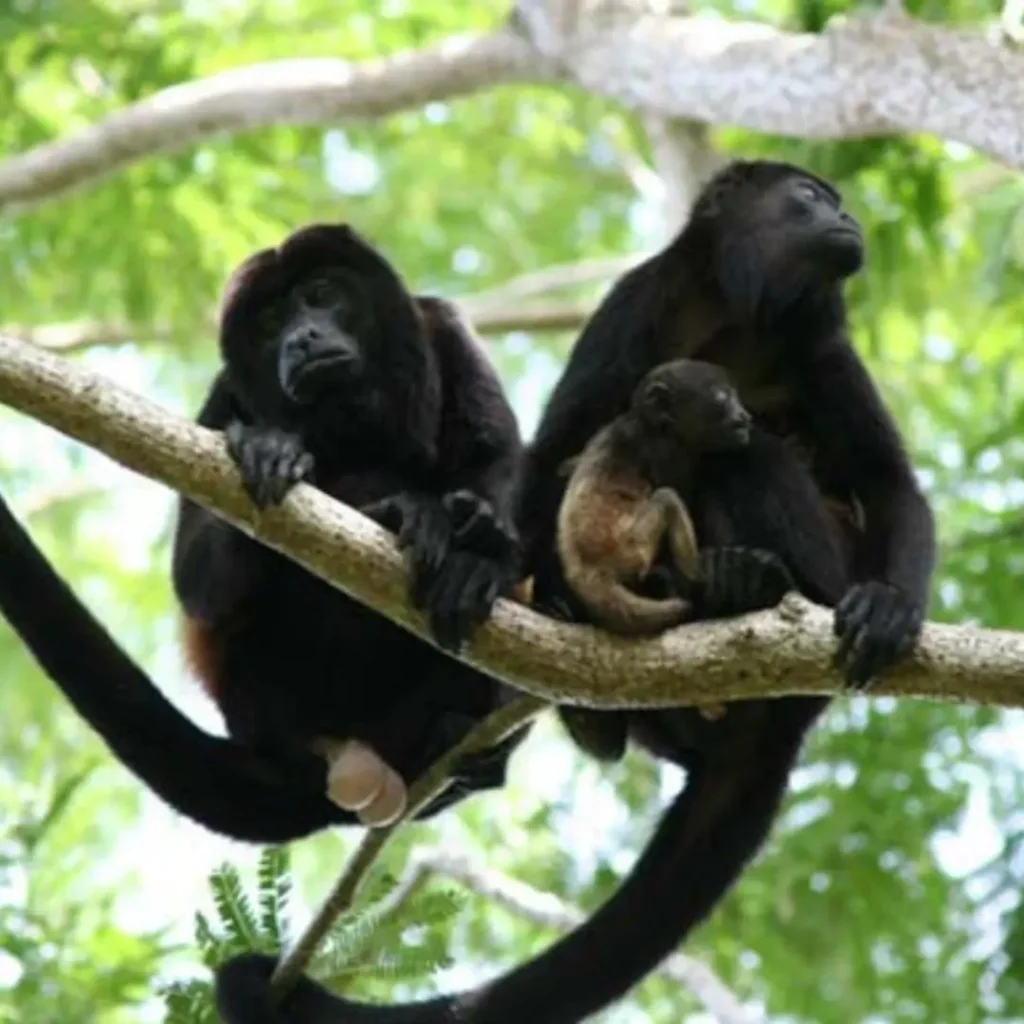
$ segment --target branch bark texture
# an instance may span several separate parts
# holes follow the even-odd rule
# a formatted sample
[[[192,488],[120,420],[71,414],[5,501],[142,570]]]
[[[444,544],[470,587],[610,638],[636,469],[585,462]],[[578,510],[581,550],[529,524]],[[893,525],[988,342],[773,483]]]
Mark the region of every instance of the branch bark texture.
[[[390,535],[367,517],[304,483],[297,486],[281,506],[261,513],[247,499],[219,434],[192,423],[119,386],[91,370],[20,340],[0,336],[0,401],[104,453],[121,464],[187,495],[234,525],[418,635],[428,638],[423,618],[407,603],[403,563]],[[492,617],[461,656],[466,661],[541,699],[593,707],[658,707],[803,693],[839,693],[841,680],[829,666],[834,647],[831,613],[792,594],[775,610],[728,620],[683,626],[652,639],[637,640],[613,636],[590,627],[555,622],[513,602],[499,600]],[[928,623],[916,656],[894,669],[874,687],[873,693],[989,703],[1024,708],[1024,633]]]
[[[582,4],[578,19],[542,44],[508,28],[487,35],[453,37],[437,45],[358,65],[335,59],[299,59],[261,63],[171,87],[114,113],[76,134],[47,143],[0,163],[0,211],[38,203],[112,173],[134,161],[193,145],[209,137],[275,125],[335,124],[340,121],[380,116],[514,82],[554,82],[567,79],[651,116],[739,126],[756,131],[829,139],[900,132],[925,133],[970,145],[1011,166],[1024,168],[1024,54],[984,32],[923,23],[892,11],[835,20],[820,34],[788,33],[763,24],[722,20],[713,16],[674,17],[663,13],[627,9],[601,17]]]

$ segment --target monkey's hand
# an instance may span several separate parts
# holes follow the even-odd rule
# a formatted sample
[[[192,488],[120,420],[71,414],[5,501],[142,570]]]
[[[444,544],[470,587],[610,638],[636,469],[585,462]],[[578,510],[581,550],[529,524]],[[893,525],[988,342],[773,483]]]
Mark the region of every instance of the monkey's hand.
[[[261,509],[280,503],[295,484],[312,476],[315,464],[313,455],[306,450],[301,439],[297,435],[272,427],[251,426],[235,420],[224,430],[228,453],[239,470],[244,488],[255,505]]]
[[[459,490],[445,495],[442,500],[451,530],[451,545],[446,557],[422,593],[423,607],[429,618],[431,629],[438,643],[449,650],[458,651],[478,627],[486,621],[498,597],[509,594],[520,577],[520,544],[512,528],[502,524],[490,503],[469,491]]]
[[[714,547],[703,549],[700,553],[701,581],[695,587],[700,617],[714,618],[738,615],[775,606],[787,592],[796,589],[792,575],[782,561],[773,553],[761,549],[738,547]]]
[[[423,609],[432,585],[448,556],[451,543],[450,517],[441,502],[436,496],[410,490],[400,492],[362,507],[361,511],[396,535],[396,543],[405,556],[411,575],[410,598],[415,607]]]
[[[848,686],[858,689],[866,688],[886,669],[912,651],[920,635],[924,620],[924,610],[911,596],[893,584],[878,580],[855,583],[848,590],[835,609],[834,632],[840,639],[833,664],[842,671]]]

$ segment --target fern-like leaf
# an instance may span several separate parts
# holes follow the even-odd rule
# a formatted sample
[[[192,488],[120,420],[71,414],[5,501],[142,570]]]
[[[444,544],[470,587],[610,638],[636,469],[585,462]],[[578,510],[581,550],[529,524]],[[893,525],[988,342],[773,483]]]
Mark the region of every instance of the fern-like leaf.
[[[279,949],[289,944],[289,901],[291,892],[290,861],[287,846],[266,847],[259,858],[258,875],[260,914],[260,928],[265,939],[275,948]]]

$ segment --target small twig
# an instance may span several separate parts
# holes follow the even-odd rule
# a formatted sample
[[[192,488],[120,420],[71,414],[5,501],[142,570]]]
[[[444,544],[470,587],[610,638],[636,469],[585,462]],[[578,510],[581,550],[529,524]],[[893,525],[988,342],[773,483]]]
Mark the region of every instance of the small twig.
[[[433,764],[411,787],[407,807],[403,816],[388,826],[369,830],[350,858],[344,870],[311,922],[289,952],[282,957],[272,977],[272,995],[279,999],[298,979],[339,915],[350,908],[368,871],[396,830],[443,791],[450,784],[453,767],[463,755],[491,748],[548,707],[548,702],[530,696],[518,698],[493,713]]]
[[[552,894],[535,888],[464,855],[434,847],[417,850],[411,854],[398,884],[386,899],[386,916],[393,917],[400,913],[418,889],[432,877],[448,879],[500,905],[517,916],[556,931],[567,931],[580,925],[586,916],[580,909]],[[720,1024],[762,1024],[762,1016],[745,1007],[738,996],[703,961],[682,953],[673,953],[662,962],[656,972],[688,989]]]

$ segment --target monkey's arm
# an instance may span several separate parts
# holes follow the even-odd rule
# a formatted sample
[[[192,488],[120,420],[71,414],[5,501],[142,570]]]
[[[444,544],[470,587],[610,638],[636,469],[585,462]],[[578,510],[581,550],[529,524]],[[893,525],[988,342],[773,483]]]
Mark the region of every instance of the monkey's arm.
[[[186,614],[202,622],[209,622],[230,613],[253,585],[266,551],[264,547],[201,506],[181,496],[178,502],[178,517],[172,548],[172,581],[179,601]],[[221,430],[241,420],[243,415],[221,372],[215,379],[197,416],[197,423],[214,430]]]
[[[806,413],[822,464],[836,475],[831,482],[860,500],[866,525],[858,544],[850,590],[836,608],[835,624],[840,643],[836,658],[851,685],[866,685],[892,663],[912,651],[925,617],[936,554],[933,514],[915,478],[905,447],[874,383],[852,347],[838,343],[823,352],[813,370],[813,390],[804,387]]]
[[[521,554],[513,507],[523,451],[518,426],[498,377],[474,337],[449,304],[435,298],[420,298],[440,369],[443,398],[435,487],[445,519],[445,535],[435,538],[436,551],[414,559],[413,600],[427,611],[435,636],[442,645],[457,650],[489,614],[497,596],[509,593],[522,574]]]

